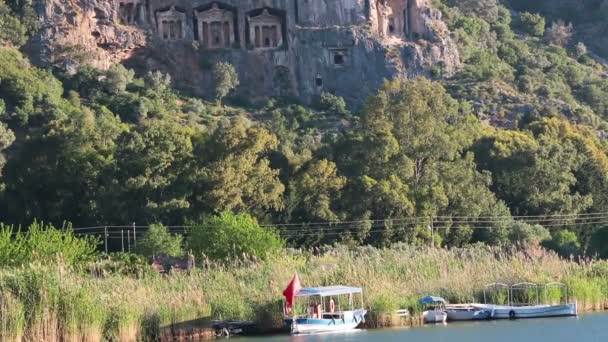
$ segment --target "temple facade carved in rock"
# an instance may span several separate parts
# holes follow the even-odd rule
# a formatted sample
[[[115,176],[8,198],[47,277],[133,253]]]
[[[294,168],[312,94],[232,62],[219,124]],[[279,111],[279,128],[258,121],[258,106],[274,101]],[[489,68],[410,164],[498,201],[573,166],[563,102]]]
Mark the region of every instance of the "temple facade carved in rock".
[[[169,71],[178,85],[204,95],[213,86],[209,67],[217,61],[228,61],[237,68],[242,85],[239,89],[239,95],[251,99],[288,95],[311,101],[322,92],[332,92],[358,103],[380,85],[382,80],[400,76],[411,77],[428,72],[428,68],[439,63],[448,75],[460,64],[457,51],[441,18],[441,13],[428,6],[428,0],[160,0],[115,0],[117,20],[123,25],[139,27],[149,32],[148,37],[161,43],[146,53],[142,63],[147,67]],[[180,65],[170,65],[161,61],[160,55],[169,55]]]

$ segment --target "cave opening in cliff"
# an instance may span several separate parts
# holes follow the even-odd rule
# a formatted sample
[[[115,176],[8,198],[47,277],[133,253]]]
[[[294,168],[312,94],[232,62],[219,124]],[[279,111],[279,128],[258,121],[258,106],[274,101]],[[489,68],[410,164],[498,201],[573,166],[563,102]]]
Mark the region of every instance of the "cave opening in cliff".
[[[208,5],[196,8],[194,18],[196,22],[195,29],[195,35],[200,42],[202,47],[208,49],[225,49],[233,47],[239,41],[238,28],[237,12],[235,8],[218,2],[214,2]]]
[[[412,15],[414,12],[415,0],[378,0],[377,7],[378,29],[380,36],[389,38],[406,39],[411,33]]]
[[[347,50],[343,49],[329,49],[329,51],[333,59],[333,64],[336,66],[343,66],[346,64],[347,60],[347,54],[348,56]]]
[[[390,17],[389,20],[388,29],[390,33],[394,33],[395,31],[395,19],[394,17]]]
[[[269,8],[263,8],[261,9],[253,10],[247,14],[246,30],[247,34],[246,41],[248,47],[256,49],[264,49],[282,47],[286,46],[286,28],[285,23],[286,17],[286,13],[280,10]]]
[[[336,53],[334,56],[334,64],[339,65],[343,65],[345,61],[343,55],[339,53]]]
[[[315,78],[315,83],[318,89],[319,88],[323,87],[323,79],[321,75],[317,74]]]

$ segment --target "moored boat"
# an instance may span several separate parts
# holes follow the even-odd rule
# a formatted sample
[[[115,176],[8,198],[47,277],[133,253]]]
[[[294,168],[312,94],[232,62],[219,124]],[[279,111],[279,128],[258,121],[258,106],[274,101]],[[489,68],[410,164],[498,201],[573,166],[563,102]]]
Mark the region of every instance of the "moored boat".
[[[297,291],[289,291],[291,284],[284,293],[286,300],[284,306],[284,320],[293,335],[352,331],[364,323],[367,312],[363,307],[363,300],[362,289],[357,287],[335,286],[308,288],[298,288],[299,284],[293,287]]]
[[[577,302],[572,303],[552,305],[546,304],[522,306],[505,306],[489,304],[476,304],[475,308],[482,310],[488,310],[492,312],[492,318],[497,319],[537,318],[556,317],[577,316]]]
[[[445,323],[447,320],[447,314],[444,308],[446,302],[443,298],[439,297],[431,296],[427,296],[420,299],[420,303],[425,307],[425,312],[424,310],[422,314],[424,323]]]
[[[455,305],[453,306],[446,306],[447,320],[450,321],[463,321],[486,320],[492,318],[492,309],[478,308],[468,305]]]
[[[546,300],[547,294],[547,290],[552,287],[560,287],[564,289],[564,303],[541,304],[540,299],[541,287],[533,283],[525,282],[516,284],[510,286],[498,283],[486,285],[484,292],[484,299],[486,303],[482,304],[472,304],[471,306],[479,310],[490,310],[492,318],[497,319],[537,318],[554,317],[577,316],[578,312],[577,302],[568,303],[568,290],[566,285],[561,283],[555,282],[549,283],[542,286],[542,291]],[[487,304],[487,302],[486,289],[496,288],[507,289],[507,297],[508,305]],[[532,302],[533,303],[520,303],[520,301],[516,300],[515,291],[526,291]]]

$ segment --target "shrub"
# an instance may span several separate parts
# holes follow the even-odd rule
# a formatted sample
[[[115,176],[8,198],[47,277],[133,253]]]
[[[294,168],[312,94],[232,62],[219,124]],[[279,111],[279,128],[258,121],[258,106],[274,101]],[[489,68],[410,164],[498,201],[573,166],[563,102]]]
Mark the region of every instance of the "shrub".
[[[188,246],[195,254],[204,254],[214,260],[224,261],[228,260],[237,259],[244,255],[253,256],[264,259],[269,255],[273,254],[282,249],[284,243],[275,231],[268,228],[260,227],[256,220],[249,215],[245,214],[236,215],[229,212],[224,212],[217,216],[210,216],[203,219],[201,223],[197,225],[189,231]]]
[[[164,254],[172,256],[179,256],[183,255],[182,242],[183,237],[180,235],[172,235],[164,225],[160,224],[152,224],[149,228],[138,242],[134,252],[149,257],[153,255]]]
[[[134,76],[135,75],[133,70],[126,69],[125,67],[120,64],[116,64],[109,69],[106,74],[106,87],[109,93],[114,94],[118,94],[124,92],[129,84],[133,82]]]
[[[520,19],[521,28],[530,35],[538,37],[542,37],[544,33],[545,29],[546,22],[544,17],[539,14],[533,13],[525,12],[521,14]]]
[[[588,53],[588,51],[586,46],[583,42],[579,42],[575,45],[574,50],[575,56],[576,58],[580,58]]]
[[[346,103],[343,98],[327,92],[323,92],[320,97],[320,105],[321,109],[333,112],[339,115],[345,115],[349,112],[346,108]]]
[[[570,40],[572,36],[573,32],[573,28],[572,24],[566,24],[563,20],[559,20],[554,22],[550,28],[546,32],[546,39],[552,44],[560,46],[565,46]]]
[[[514,221],[510,227],[509,235],[509,239],[512,243],[517,244],[525,245],[530,244],[538,244],[551,238],[549,231],[545,228],[539,225],[531,225],[526,223]]]
[[[26,232],[19,230],[15,231],[12,226],[8,226],[0,225],[0,265],[15,266],[27,264],[31,262],[52,263],[61,258],[62,262],[68,265],[75,265],[93,261],[98,254],[97,249],[99,243],[98,239],[90,236],[82,237],[76,237],[69,226],[64,229],[60,230],[51,225],[47,225],[37,222],[33,222],[28,228]]]

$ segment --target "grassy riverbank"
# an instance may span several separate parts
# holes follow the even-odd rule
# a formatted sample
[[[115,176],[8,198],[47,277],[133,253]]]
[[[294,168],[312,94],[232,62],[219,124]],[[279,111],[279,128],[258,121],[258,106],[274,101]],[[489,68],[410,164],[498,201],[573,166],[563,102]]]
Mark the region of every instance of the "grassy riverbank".
[[[524,251],[508,251],[479,247],[452,250],[417,248],[404,246],[381,250],[370,248],[347,249],[343,247],[330,249],[317,255],[290,252],[267,261],[241,261],[228,266],[208,265],[189,274],[162,276],[147,272],[137,276],[111,275],[92,277],[89,272],[72,270],[54,266],[32,265],[25,267],[0,270],[0,340],[17,341],[24,337],[30,340],[61,341],[98,341],[106,339],[126,341],[159,339],[165,327],[202,318],[243,319],[258,321],[260,329],[272,330],[281,327],[280,303],[282,290],[294,272],[298,272],[304,286],[339,284],[364,286],[367,307],[371,310],[372,325],[394,324],[390,313],[399,308],[418,310],[416,299],[425,294],[442,295],[452,302],[480,301],[480,285],[497,281],[510,283],[522,281],[546,282],[558,279],[570,285],[570,297],[577,299],[583,310],[602,309],[608,302],[608,263],[592,261],[577,263],[562,259],[541,249],[531,248]]]

